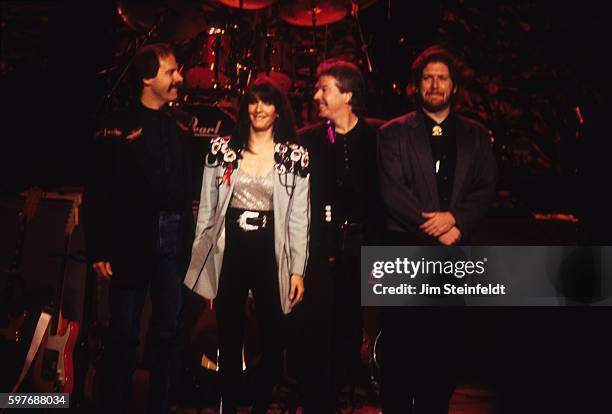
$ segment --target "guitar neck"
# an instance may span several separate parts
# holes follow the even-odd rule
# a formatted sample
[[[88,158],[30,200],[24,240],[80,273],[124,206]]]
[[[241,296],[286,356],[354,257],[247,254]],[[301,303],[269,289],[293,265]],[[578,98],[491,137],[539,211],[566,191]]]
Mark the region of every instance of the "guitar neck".
[[[66,233],[65,236],[63,253],[61,256],[61,263],[55,297],[55,302],[53,306],[51,325],[51,332],[54,336],[57,334],[62,321],[62,308],[64,293],[65,280],[67,272],[69,255],[70,251],[71,237],[71,233]]]

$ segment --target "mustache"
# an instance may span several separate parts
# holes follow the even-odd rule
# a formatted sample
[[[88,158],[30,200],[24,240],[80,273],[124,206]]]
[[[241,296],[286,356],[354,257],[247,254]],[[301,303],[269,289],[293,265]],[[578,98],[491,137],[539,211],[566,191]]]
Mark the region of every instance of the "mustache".
[[[171,84],[168,88],[168,91],[175,88],[179,89],[182,88],[183,84],[182,82],[178,82],[180,83],[175,83]]]

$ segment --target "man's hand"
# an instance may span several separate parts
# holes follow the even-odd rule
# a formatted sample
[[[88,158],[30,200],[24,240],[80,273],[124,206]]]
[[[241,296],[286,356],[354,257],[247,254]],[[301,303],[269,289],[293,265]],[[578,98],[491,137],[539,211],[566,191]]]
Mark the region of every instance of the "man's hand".
[[[436,212],[423,212],[422,216],[428,219],[427,221],[420,226],[421,230],[428,235],[436,238],[448,232],[456,223],[455,219],[450,212],[445,212],[438,211]]]
[[[110,262],[105,262],[101,261],[93,264],[93,268],[96,274],[101,277],[108,279],[113,275]]]
[[[449,231],[438,237],[438,241],[442,244],[448,246],[452,245],[458,242],[461,238],[461,231],[455,226],[453,226]]]
[[[289,299],[291,300],[290,309],[301,302],[303,297],[304,291],[304,283],[302,275],[292,274],[290,281],[290,286]]]

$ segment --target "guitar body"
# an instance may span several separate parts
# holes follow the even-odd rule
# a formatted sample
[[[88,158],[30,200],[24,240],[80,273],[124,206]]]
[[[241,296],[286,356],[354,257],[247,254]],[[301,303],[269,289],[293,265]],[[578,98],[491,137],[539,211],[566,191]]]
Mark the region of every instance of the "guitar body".
[[[74,373],[73,354],[77,341],[79,329],[78,323],[66,320],[62,322],[57,335],[46,335],[46,336],[37,354],[32,373],[32,381],[37,392],[49,392],[72,393],[74,386]]]

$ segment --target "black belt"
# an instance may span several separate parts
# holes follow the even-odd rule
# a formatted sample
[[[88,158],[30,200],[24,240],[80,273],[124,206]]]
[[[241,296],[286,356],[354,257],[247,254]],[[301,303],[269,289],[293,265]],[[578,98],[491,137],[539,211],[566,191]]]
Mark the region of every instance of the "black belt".
[[[228,208],[226,215],[226,219],[233,223],[237,224],[242,230],[247,231],[259,230],[271,226],[273,222],[273,211],[254,211],[235,208]]]

